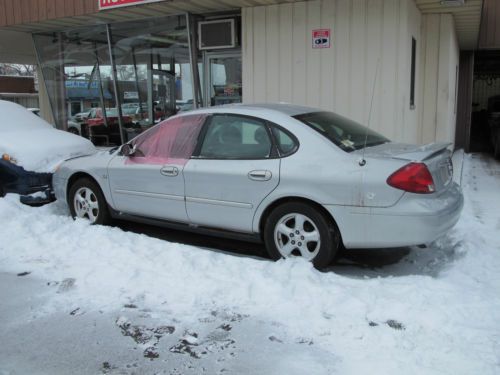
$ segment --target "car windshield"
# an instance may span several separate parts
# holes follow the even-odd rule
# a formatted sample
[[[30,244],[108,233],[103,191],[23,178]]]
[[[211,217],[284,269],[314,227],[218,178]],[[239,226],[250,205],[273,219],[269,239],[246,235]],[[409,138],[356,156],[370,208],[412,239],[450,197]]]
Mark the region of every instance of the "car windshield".
[[[349,152],[367,147],[374,146],[389,142],[389,139],[366,127],[356,122],[331,112],[316,112],[297,115],[294,118],[304,123],[323,135],[344,151]]]

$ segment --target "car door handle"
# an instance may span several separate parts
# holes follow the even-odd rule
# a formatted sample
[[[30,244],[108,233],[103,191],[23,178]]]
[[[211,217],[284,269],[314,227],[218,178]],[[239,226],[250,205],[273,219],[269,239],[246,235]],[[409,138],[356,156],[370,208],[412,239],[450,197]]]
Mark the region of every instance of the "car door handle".
[[[248,178],[252,180],[259,181],[267,181],[271,179],[272,175],[271,171],[267,170],[253,170],[248,173]]]
[[[173,166],[165,166],[161,168],[160,173],[165,176],[174,177],[172,176],[177,176],[179,172],[178,168]]]

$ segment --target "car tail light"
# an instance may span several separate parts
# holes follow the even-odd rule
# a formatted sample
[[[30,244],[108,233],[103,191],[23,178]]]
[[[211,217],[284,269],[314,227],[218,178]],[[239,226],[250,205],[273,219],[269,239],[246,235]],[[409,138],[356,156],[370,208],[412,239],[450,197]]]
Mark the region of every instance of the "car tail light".
[[[395,172],[387,179],[387,183],[391,186],[395,188],[414,193],[426,194],[433,193],[435,190],[434,182],[432,176],[427,167],[424,163],[417,163],[413,162],[404,166]]]

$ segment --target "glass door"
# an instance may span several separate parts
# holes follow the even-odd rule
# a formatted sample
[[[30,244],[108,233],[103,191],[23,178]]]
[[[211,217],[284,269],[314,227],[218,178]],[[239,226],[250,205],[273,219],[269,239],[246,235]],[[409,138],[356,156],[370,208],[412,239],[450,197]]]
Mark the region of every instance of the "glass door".
[[[149,118],[153,119],[153,123],[157,123],[175,114],[176,99],[175,92],[175,76],[170,72],[154,69],[151,73],[151,80],[148,91],[148,95],[150,99],[148,107],[149,113]]]
[[[205,56],[205,105],[210,106],[242,102],[242,60],[240,52],[222,53],[207,53]]]

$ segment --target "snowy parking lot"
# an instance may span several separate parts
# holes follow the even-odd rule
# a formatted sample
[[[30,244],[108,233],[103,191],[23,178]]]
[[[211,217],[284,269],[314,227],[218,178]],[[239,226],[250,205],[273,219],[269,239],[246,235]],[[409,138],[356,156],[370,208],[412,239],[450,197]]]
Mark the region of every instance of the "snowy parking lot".
[[[0,338],[0,374],[365,374],[500,374],[500,164],[487,155],[465,155],[463,170],[458,169],[465,197],[465,207],[458,225],[439,240],[424,248],[349,251],[330,269],[320,272],[301,259],[272,262],[254,251],[225,251],[224,246],[212,247],[210,239],[178,243],[122,227],[91,226],[83,220],[72,221],[65,206],[55,203],[38,208],[22,206],[14,194],[0,200]]]

